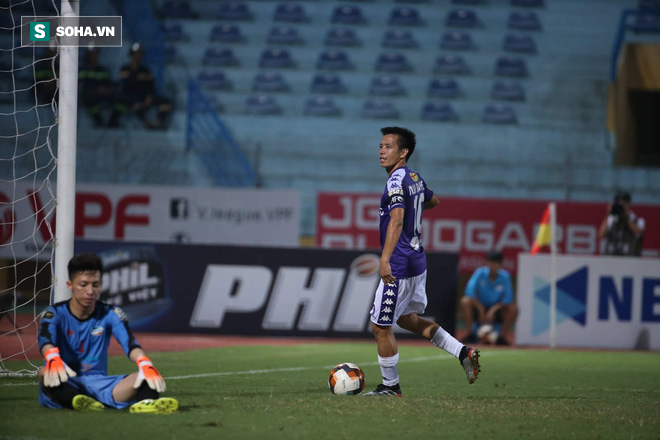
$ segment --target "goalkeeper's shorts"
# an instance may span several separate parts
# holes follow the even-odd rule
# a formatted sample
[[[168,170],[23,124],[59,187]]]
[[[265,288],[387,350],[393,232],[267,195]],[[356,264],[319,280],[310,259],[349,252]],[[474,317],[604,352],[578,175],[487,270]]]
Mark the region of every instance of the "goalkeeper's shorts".
[[[121,409],[129,406],[135,402],[135,400],[127,402],[115,402],[112,396],[113,390],[118,383],[128,375],[112,375],[110,376],[99,374],[93,375],[80,375],[68,378],[67,383],[80,391],[80,393],[91,397],[102,403],[105,406],[109,408]],[[44,391],[43,387],[39,386],[39,401],[42,406],[49,408],[63,408],[60,404],[52,400]]]

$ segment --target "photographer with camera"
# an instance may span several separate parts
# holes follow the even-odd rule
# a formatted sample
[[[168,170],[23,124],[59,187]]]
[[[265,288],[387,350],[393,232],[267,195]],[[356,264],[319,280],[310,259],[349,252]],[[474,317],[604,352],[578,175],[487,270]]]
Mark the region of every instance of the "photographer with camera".
[[[606,238],[605,255],[640,256],[642,251],[642,244],[645,227],[645,220],[634,213],[631,209],[631,195],[627,192],[621,192],[616,195],[612,204],[608,204],[607,215],[603,220],[599,229],[599,238]]]

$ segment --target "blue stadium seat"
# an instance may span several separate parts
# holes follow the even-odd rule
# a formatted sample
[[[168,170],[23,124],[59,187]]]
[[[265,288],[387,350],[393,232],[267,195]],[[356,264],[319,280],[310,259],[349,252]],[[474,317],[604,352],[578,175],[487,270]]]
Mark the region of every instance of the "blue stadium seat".
[[[297,66],[290,53],[287,49],[277,48],[267,48],[262,53],[259,60],[259,67],[266,68],[293,68]]]
[[[206,98],[213,109],[218,113],[222,113],[226,110],[225,109],[224,105],[220,102],[219,98],[214,94],[207,94]]]
[[[415,4],[424,3],[428,3],[431,1],[429,0],[395,0],[396,3],[411,3]]]
[[[468,74],[471,72],[468,66],[462,56],[458,55],[441,55],[436,58],[433,68],[434,73],[451,75],[460,74]]]
[[[369,95],[376,96],[397,96],[406,95],[406,91],[398,78],[390,75],[378,75],[371,80],[369,91]]]
[[[348,28],[331,28],[327,33],[325,37],[324,44],[327,46],[335,46],[346,47],[359,46],[360,42],[357,37],[355,33],[352,29]]]
[[[415,39],[413,35],[409,30],[403,29],[388,29],[384,35],[382,43],[382,47],[400,49],[414,48],[418,47],[418,43]]]
[[[260,94],[261,95],[254,95],[247,97],[245,105],[245,113],[252,115],[276,115],[282,113],[282,109],[273,96]]]
[[[311,97],[306,99],[304,105],[303,114],[306,116],[338,116],[341,114],[341,110],[337,106],[332,98],[323,96],[316,97]]]
[[[383,119],[397,119],[399,116],[399,112],[391,101],[385,99],[375,98],[369,98],[364,103],[362,113],[362,118]]]
[[[504,51],[508,52],[525,53],[536,53],[537,51],[536,44],[534,40],[531,35],[525,34],[519,34],[507,33],[504,38],[502,47]]]
[[[538,16],[535,12],[531,11],[512,11],[509,15],[507,26],[509,29],[513,29],[531,31],[535,31],[542,29],[541,22]]]
[[[279,27],[274,27],[270,30],[266,40],[267,44],[294,45],[305,43],[304,42],[297,29],[297,28],[289,26],[277,26]]]
[[[517,121],[517,116],[515,110],[511,105],[503,103],[489,103],[485,105],[482,115],[482,122],[486,123],[501,124],[515,124]]]
[[[520,57],[506,56],[501,56],[496,60],[495,69],[495,75],[502,76],[520,77],[524,77],[528,76],[528,71],[526,63],[524,59]]]
[[[203,56],[202,64],[206,66],[222,66],[226,67],[233,66],[237,66],[239,63],[233,51],[229,48],[224,48],[213,47],[206,49],[206,50]]]
[[[168,64],[173,63],[176,61],[177,55],[177,47],[175,43],[165,43],[163,47],[163,58],[164,62]]]
[[[177,42],[186,41],[187,37],[184,33],[182,24],[179,22],[166,22],[161,24],[161,31],[166,42]]]
[[[348,57],[347,53],[341,50],[327,50],[320,53],[316,65],[316,69],[339,70],[345,70],[352,69],[353,66]]]
[[[476,13],[474,10],[461,8],[462,9],[453,9],[448,12],[446,16],[445,22],[446,26],[466,28],[471,28],[478,27],[480,24]]]
[[[511,0],[511,4],[512,6],[521,7],[544,7],[544,0]]]
[[[454,121],[458,119],[458,117],[450,103],[439,101],[429,101],[424,104],[422,109],[421,116],[421,120],[440,121]]]
[[[634,32],[641,33],[660,33],[660,13],[646,13],[642,14],[637,14],[629,28]]]
[[[218,24],[213,27],[210,34],[209,39],[211,42],[222,43],[233,43],[242,42],[244,38],[239,28],[234,24]]]
[[[192,9],[188,0],[166,0],[157,11],[157,14],[162,18],[192,19],[198,18],[198,14],[194,11]]]
[[[458,31],[452,32],[445,32],[442,36],[440,45],[442,49],[455,50],[470,50],[474,48],[473,41],[470,34],[466,32]]]
[[[395,7],[391,12],[388,21],[388,25],[403,26],[420,26],[424,25],[424,22],[420,16],[419,12],[417,9],[410,7]]]
[[[203,70],[198,74],[197,79],[199,83],[203,88],[213,90],[231,90],[233,87],[231,82],[226,76],[224,72],[216,70]]]
[[[461,92],[460,88],[457,82],[452,78],[439,78],[430,80],[427,91],[427,97],[432,98],[436,98],[449,99],[456,98],[460,96]]]
[[[284,22],[300,23],[307,22],[309,19],[302,5],[294,3],[282,3],[277,5],[273,14],[273,21]]]
[[[348,24],[353,25],[358,24],[362,24],[367,23],[360,7],[349,5],[345,5],[343,6],[338,6],[334,8],[331,18],[331,23]]]
[[[248,21],[253,19],[253,15],[246,1],[236,0],[232,0],[228,1],[224,1],[220,4],[216,18],[220,20]]]
[[[389,72],[398,72],[413,71],[412,66],[408,62],[406,56],[400,53],[391,53],[382,53],[377,57],[375,65],[374,70],[378,71]]]
[[[252,90],[260,92],[286,92],[290,90],[289,86],[282,75],[278,72],[259,72],[254,76],[252,84]]]
[[[525,100],[525,90],[520,82],[504,80],[498,80],[493,83],[491,94],[491,98],[494,100],[498,100],[521,101]]]
[[[346,89],[340,76],[333,74],[316,74],[312,79],[310,87],[310,92],[314,93],[331,94],[338,94],[345,93]]]
[[[484,3],[484,0],[452,0],[453,5],[454,4],[467,5],[480,5]]]

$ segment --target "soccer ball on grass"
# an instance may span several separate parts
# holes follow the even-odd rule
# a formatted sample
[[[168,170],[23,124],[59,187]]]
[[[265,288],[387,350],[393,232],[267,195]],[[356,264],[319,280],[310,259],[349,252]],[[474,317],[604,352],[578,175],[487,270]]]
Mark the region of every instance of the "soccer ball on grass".
[[[356,395],[363,391],[365,387],[365,377],[363,372],[357,365],[350,363],[340,363],[331,370],[328,381],[331,392],[336,395]]]

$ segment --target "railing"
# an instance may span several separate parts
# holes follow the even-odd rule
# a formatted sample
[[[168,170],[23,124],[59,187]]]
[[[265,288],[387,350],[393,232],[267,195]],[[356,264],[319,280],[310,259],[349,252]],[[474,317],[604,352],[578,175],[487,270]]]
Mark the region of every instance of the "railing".
[[[186,150],[195,152],[206,166],[216,185],[221,186],[255,186],[257,181],[255,171],[241,150],[231,134],[216,112],[211,103],[195,79],[190,79],[188,85],[188,101],[186,143]]]
[[[612,82],[615,82],[617,77],[617,66],[622,44],[623,44],[628,28],[627,22],[630,17],[641,15],[660,15],[660,10],[638,9],[626,9],[622,11],[612,51],[611,61],[610,78]]]

